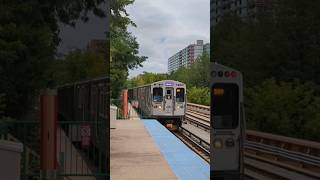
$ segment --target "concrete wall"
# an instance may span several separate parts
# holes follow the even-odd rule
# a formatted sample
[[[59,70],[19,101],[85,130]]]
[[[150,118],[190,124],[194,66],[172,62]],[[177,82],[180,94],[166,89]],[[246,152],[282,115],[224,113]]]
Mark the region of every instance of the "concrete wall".
[[[23,150],[23,146],[21,143],[11,142],[13,141],[0,140],[0,179],[3,180],[19,180],[20,178],[20,163],[21,155],[20,155]]]
[[[115,129],[116,127],[117,110],[117,107],[116,106],[112,106],[111,104],[110,109],[110,129]]]

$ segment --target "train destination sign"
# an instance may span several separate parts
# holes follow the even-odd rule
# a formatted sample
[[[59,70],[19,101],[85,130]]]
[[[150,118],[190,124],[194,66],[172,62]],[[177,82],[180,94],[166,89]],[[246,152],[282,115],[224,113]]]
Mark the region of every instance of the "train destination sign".
[[[169,81],[166,81],[165,84],[165,86],[173,86],[174,85],[173,82]]]

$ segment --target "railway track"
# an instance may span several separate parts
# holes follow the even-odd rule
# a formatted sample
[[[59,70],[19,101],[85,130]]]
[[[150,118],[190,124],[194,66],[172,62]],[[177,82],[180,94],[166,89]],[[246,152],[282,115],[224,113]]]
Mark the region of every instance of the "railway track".
[[[250,130],[246,130],[245,153],[245,173],[248,179],[320,179],[320,143],[313,142],[265,133]],[[186,121],[208,132],[210,131],[210,120],[209,116],[210,112],[210,107],[206,106],[188,103],[186,115]]]
[[[210,161],[210,156],[209,147],[210,149],[209,143],[206,142],[196,135],[192,133],[186,129],[182,127],[180,127],[178,132],[173,132],[176,137],[177,137],[185,144],[207,162],[209,163]]]

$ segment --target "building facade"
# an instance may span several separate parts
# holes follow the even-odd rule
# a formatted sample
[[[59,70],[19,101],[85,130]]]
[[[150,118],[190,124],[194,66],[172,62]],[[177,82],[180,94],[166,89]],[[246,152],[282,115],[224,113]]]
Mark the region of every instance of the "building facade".
[[[270,9],[272,6],[274,0],[210,0],[210,14],[211,28],[215,28],[216,25],[221,19],[224,15],[229,14],[237,15],[245,19],[248,18],[252,18],[254,19],[257,12],[265,11]]]
[[[182,67],[190,67],[196,60],[196,59],[204,53],[210,54],[210,43],[203,44],[203,40],[197,40],[197,43],[195,44],[191,44],[189,45],[185,48],[176,53],[168,59],[168,72],[171,73],[177,70]]]

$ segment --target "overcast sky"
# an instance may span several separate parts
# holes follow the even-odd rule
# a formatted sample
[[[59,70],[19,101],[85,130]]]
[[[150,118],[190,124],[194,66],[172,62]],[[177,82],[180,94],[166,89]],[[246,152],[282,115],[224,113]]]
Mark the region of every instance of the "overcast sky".
[[[196,42],[196,40],[204,40],[204,43],[209,42],[210,38],[210,0],[135,0],[134,4],[127,7],[127,10],[130,15],[130,18],[137,24],[137,28],[130,27],[129,31],[133,33],[137,38],[137,40],[140,45],[140,55],[147,56],[148,58],[141,68],[130,71],[129,76],[130,78],[142,73],[143,71],[161,73],[167,73],[167,66],[168,58],[188,45]]]
[[[88,22],[84,22],[80,20],[76,21],[76,25],[77,26],[73,27],[60,23],[59,25],[60,31],[59,35],[61,39],[61,41],[58,47],[58,54],[66,54],[71,51],[75,49],[86,49],[87,46],[90,41],[96,39],[106,39],[106,35],[105,33],[109,28],[109,24],[108,19],[107,17],[101,18],[96,16],[91,12],[88,13],[88,18],[89,18]],[[100,8],[104,9],[108,9],[107,4],[102,4],[101,3]]]

